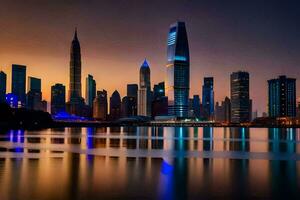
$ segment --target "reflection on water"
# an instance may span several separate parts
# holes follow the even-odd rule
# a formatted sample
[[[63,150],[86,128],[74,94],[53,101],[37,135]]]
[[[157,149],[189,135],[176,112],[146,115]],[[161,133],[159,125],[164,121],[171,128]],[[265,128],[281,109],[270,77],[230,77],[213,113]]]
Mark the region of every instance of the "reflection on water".
[[[202,128],[190,127],[109,127],[107,128],[79,128],[51,129],[40,131],[27,131],[15,130],[0,134],[0,199],[91,199],[183,199],[218,198],[222,199],[239,198],[259,199],[274,198],[299,198],[300,180],[300,170],[299,159],[300,129],[294,129],[216,128],[206,127]]]

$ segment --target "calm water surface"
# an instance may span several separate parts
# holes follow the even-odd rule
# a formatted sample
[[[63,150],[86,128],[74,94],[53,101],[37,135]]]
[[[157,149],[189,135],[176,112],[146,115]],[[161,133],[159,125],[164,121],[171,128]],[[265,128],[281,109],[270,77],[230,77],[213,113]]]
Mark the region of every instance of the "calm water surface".
[[[213,128],[161,127],[113,127],[109,128],[74,128],[50,129],[39,131],[30,131],[14,130],[0,133],[0,200],[17,200],[93,199],[300,199],[300,129]]]

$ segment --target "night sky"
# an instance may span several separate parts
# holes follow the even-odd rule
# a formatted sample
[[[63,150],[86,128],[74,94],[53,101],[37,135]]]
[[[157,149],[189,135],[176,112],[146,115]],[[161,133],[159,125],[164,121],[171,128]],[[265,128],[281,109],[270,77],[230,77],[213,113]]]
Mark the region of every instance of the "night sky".
[[[27,65],[27,75],[42,78],[42,84],[43,96],[50,101],[50,86],[56,83],[65,83],[68,89],[69,73],[69,53],[75,27],[78,27],[78,36],[81,44],[83,95],[85,86],[85,78],[87,74],[92,74],[96,80],[98,89],[107,89],[110,95],[116,88],[124,96],[126,92],[126,83],[138,83],[139,73],[139,68],[145,58],[149,61],[151,72],[151,81],[152,85],[164,80],[165,72],[167,35],[170,24],[178,20],[185,21],[187,29],[190,48],[191,64],[191,89],[190,96],[194,94],[200,94],[204,76],[213,76],[215,80],[215,98],[218,102],[230,93],[229,88],[230,73],[239,70],[247,70],[250,74],[250,95],[254,102],[254,110],[258,109],[260,113],[267,110],[267,80],[282,74],[295,78],[300,78],[300,4],[295,1],[265,1],[261,0],[241,1],[186,0],[179,1],[113,0],[102,1],[84,0],[80,1],[76,0],[0,0],[0,70],[4,70],[8,75],[8,89],[10,93],[11,63]],[[300,89],[300,80],[297,85]]]

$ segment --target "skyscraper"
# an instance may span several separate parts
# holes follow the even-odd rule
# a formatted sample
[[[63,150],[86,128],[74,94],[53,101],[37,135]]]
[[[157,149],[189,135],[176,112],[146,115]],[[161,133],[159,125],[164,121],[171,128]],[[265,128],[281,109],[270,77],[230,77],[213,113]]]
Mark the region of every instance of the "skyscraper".
[[[172,115],[181,118],[187,117],[188,115],[189,88],[190,86],[190,66],[189,49],[186,28],[184,22],[177,22],[171,25],[168,36],[167,49],[167,62],[166,69],[167,67],[166,84],[166,94],[168,97],[169,115]]]
[[[105,90],[101,91],[97,91],[97,93],[96,97],[93,102],[93,118],[97,119],[98,120],[107,120],[107,112],[108,108],[107,95],[107,91]]]
[[[127,84],[127,96],[130,97],[135,97],[136,99],[137,102],[138,94],[138,85],[136,84]]]
[[[66,90],[64,85],[62,84],[56,84],[51,87],[51,114],[56,114],[61,112],[65,112],[66,108]]]
[[[26,100],[26,66],[22,65],[13,64],[12,67],[12,80],[11,85],[12,95],[13,93],[17,97],[21,107],[25,106]]]
[[[121,100],[119,92],[116,90],[115,90],[110,98],[110,119],[112,120],[116,120],[120,118],[121,114]]]
[[[91,107],[93,106],[93,101],[96,95],[96,81],[94,80],[92,75],[88,74],[88,75],[86,79],[86,83],[85,100],[86,104]]]
[[[137,100],[133,97],[126,96],[122,98],[121,111],[121,116],[124,117],[136,116],[137,114],[136,101]]]
[[[151,91],[150,72],[150,68],[146,60],[146,58],[140,68],[140,80],[138,98],[138,115],[147,116],[151,116]]]
[[[75,32],[73,40],[71,44],[70,55],[70,77],[69,82],[70,80],[69,87],[69,101],[67,105],[67,109],[70,114],[78,115],[82,116],[85,109],[84,100],[82,97],[81,86],[81,50],[79,41],[77,35],[77,30],[75,30]]]
[[[193,106],[194,115],[196,118],[200,118],[201,117],[200,113],[201,115],[200,104],[201,104],[199,95],[194,95],[193,98],[193,104],[192,102]]]
[[[276,79],[274,79],[268,80],[268,107],[269,117],[295,117],[296,115],[296,79],[292,78],[288,78],[285,76],[280,76]]]
[[[6,89],[7,75],[2,71],[0,71],[0,103],[5,102],[6,98],[5,100],[6,93]]]
[[[249,122],[250,120],[250,108],[249,87],[249,73],[247,72],[238,71],[231,74],[231,122],[234,123],[240,123]]]
[[[213,77],[204,77],[204,83],[202,87],[202,96],[203,116],[205,120],[213,120],[214,112],[214,96],[213,81]]]
[[[41,79],[33,77],[28,77],[28,85],[27,87],[28,91],[26,97],[26,108],[33,110],[42,110],[42,106],[41,103],[42,99],[41,84]]]

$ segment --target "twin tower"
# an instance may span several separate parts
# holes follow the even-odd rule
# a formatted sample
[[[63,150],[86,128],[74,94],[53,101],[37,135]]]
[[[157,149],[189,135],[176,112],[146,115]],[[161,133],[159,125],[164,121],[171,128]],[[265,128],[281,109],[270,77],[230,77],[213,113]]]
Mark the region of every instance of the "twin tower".
[[[179,118],[184,118],[188,117],[188,103],[189,99],[190,77],[190,62],[188,41],[186,29],[184,22],[176,22],[170,26],[167,43],[167,58],[165,86],[165,91],[168,98],[168,115],[173,116]],[[151,92],[150,73],[150,69],[148,64],[146,60],[145,60],[140,69],[140,87],[138,97],[138,115],[151,116]]]

